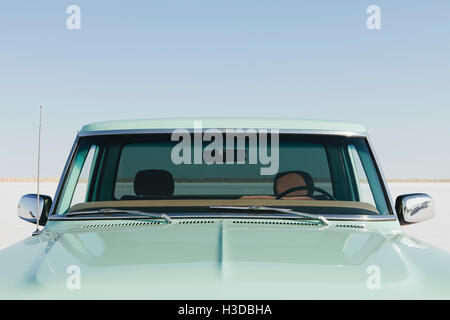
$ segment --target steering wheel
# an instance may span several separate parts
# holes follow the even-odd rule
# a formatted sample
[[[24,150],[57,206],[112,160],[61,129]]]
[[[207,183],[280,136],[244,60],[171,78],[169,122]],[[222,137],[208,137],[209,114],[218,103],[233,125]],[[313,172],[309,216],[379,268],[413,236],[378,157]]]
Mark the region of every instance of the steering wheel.
[[[322,194],[326,197],[327,197],[327,200],[336,200],[332,195],[323,189],[321,188],[316,187],[300,186],[296,186],[298,187],[293,187],[286,190],[282,192],[276,196],[276,199],[280,199],[289,194],[296,191],[306,190],[310,191],[311,189],[312,193],[317,192],[321,193]]]

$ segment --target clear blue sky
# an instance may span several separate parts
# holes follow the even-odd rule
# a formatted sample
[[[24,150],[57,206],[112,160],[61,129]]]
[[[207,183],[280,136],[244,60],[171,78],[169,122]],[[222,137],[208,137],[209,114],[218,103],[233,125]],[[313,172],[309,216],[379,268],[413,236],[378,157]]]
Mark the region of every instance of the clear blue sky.
[[[87,0],[57,1],[13,1],[0,2],[0,177],[35,177],[38,109],[39,104],[45,105],[42,165],[43,177],[59,176],[77,131],[84,123],[106,120],[161,117],[248,116],[342,120],[362,123],[368,127],[387,178],[450,178],[450,5],[450,1],[288,1],[280,0],[98,1]],[[366,27],[366,9],[371,3],[381,7],[381,30],[369,31]],[[81,30],[67,30],[66,25],[66,9],[71,3],[81,7]]]

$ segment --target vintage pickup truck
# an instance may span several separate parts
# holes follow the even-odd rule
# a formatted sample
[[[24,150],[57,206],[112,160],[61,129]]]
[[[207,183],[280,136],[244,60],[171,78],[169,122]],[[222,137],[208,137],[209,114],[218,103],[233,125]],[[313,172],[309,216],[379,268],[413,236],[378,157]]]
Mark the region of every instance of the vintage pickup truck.
[[[79,132],[63,173],[54,199],[44,195],[24,195],[18,208],[20,218],[45,227],[28,238],[0,252],[0,298],[49,299],[342,299],[450,299],[450,254],[406,235],[399,226],[431,218],[434,214],[434,201],[426,194],[401,195],[393,203],[364,126],[354,124],[286,119],[156,119],[146,120],[104,122],[87,125]]]

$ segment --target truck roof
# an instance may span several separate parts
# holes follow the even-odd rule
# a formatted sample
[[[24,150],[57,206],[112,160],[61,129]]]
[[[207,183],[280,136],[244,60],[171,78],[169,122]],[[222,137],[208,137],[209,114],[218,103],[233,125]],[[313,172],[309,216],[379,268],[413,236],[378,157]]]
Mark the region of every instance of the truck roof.
[[[219,129],[236,128],[249,129],[247,128],[262,129],[299,130],[317,130],[344,131],[365,133],[367,130],[363,125],[352,123],[333,121],[270,118],[166,118],[164,119],[152,119],[130,120],[109,121],[99,122],[88,124],[82,127],[81,132],[83,133],[87,132],[129,130],[168,129],[175,129],[179,128],[190,129],[194,128],[194,121],[201,121],[202,128],[215,128]]]

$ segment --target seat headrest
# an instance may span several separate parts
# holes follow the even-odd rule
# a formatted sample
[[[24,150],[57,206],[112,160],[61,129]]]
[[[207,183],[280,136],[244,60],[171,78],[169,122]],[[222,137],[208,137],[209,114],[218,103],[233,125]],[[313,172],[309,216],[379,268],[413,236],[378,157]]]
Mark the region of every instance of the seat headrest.
[[[283,172],[279,173],[275,176],[274,183],[274,191],[275,197],[287,190],[296,187],[305,186],[309,189],[305,190],[298,190],[288,194],[291,196],[304,196],[311,195],[313,191],[314,183],[311,175],[306,172],[302,171],[291,171],[287,172]]]
[[[174,191],[174,180],[172,174],[165,170],[152,169],[154,170],[147,170],[139,171],[136,175],[134,182],[134,191],[136,195],[141,196],[156,196],[169,197],[173,195]]]

